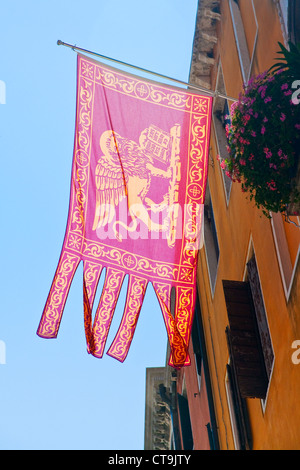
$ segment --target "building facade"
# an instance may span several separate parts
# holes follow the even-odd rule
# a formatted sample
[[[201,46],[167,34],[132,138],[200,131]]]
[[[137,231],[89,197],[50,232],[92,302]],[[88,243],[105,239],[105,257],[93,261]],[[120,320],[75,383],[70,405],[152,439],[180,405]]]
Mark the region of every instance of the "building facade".
[[[288,221],[279,213],[266,217],[242,191],[239,183],[232,183],[220,166],[218,156],[226,157],[225,121],[232,104],[250,78],[267,70],[278,57],[278,41],[288,46],[288,41],[299,42],[299,0],[199,0],[190,77],[190,82],[220,93],[228,98],[215,97],[214,102],[210,149],[210,159],[204,215],[204,243],[199,252],[198,271],[198,305],[195,313],[190,351],[193,364],[176,372],[176,392],[181,449],[206,450],[210,449],[231,450],[237,449],[254,450],[300,450],[300,408],[298,402],[300,383],[300,315],[300,217],[294,216]],[[179,407],[185,408],[181,416]]]

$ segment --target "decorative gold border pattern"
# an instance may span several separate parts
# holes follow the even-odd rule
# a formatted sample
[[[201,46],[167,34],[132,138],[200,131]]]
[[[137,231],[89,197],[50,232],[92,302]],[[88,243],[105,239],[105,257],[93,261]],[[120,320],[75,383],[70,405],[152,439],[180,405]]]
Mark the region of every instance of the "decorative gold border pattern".
[[[51,338],[56,338],[58,333],[60,323],[64,307],[72,281],[74,275],[80,261],[80,257],[66,252],[62,253],[52,284],[51,289],[44,310],[48,314],[43,317],[40,323],[37,334],[42,337]]]

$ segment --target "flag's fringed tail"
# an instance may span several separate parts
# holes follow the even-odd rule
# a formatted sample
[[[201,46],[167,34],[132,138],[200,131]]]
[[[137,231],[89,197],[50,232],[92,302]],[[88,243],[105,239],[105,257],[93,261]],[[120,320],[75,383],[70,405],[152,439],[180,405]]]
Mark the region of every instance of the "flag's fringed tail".
[[[125,273],[117,269],[110,268],[106,270],[105,281],[93,321],[92,314],[95,297],[103,265],[83,261],[83,290],[84,326],[88,352],[95,357],[102,358],[114,313],[124,279]],[[189,335],[193,317],[190,312],[194,312],[195,304],[195,288],[183,289],[177,288],[176,295],[176,318],[171,312],[171,286],[162,282],[153,282],[153,286],[161,308],[166,328],[171,351],[169,364],[174,367],[178,367],[191,364],[188,353]],[[38,329],[37,334],[44,338],[57,338],[61,319],[72,281],[80,261],[79,257],[75,256],[63,250]],[[126,302],[122,319],[118,330],[112,343],[107,352],[108,355],[122,362],[126,359],[134,334],[147,287],[148,280],[130,274],[128,284]]]

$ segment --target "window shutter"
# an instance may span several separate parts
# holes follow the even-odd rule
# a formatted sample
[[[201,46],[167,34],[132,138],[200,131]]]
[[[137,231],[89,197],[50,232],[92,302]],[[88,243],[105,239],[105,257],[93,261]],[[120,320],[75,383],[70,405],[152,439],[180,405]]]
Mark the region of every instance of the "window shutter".
[[[265,364],[268,377],[270,377],[274,359],[274,355],[271,340],[269,329],[267,321],[263,298],[255,257],[253,257],[247,264],[248,277],[255,309],[256,317],[264,359]]]
[[[238,440],[237,444],[239,450],[247,450],[252,449],[252,439],[248,415],[247,406],[245,402],[245,399],[241,398],[239,391],[237,389],[236,378],[231,366],[227,363],[227,373],[229,384],[232,402],[236,421],[236,425],[238,436]],[[228,327],[225,332],[228,334]]]
[[[227,334],[229,350],[239,390],[242,398],[265,398],[268,384],[268,379],[265,366],[256,319],[254,307],[252,299],[250,287],[247,282],[229,281],[223,280],[223,286],[229,323],[229,328]]]
[[[177,395],[178,399],[178,403],[179,411],[181,426],[183,445],[183,449],[186,450],[193,450],[193,437],[190,418],[189,408],[188,401],[183,395],[179,394]]]

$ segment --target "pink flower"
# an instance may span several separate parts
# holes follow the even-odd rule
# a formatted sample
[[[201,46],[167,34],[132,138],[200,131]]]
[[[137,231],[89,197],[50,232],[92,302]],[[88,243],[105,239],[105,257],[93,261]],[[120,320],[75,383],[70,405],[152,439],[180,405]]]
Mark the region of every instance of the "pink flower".
[[[264,135],[266,131],[266,130],[265,126],[262,126],[261,130],[261,134]]]
[[[297,130],[300,130],[300,124],[296,124],[295,127]]]
[[[258,91],[261,95],[261,98],[265,98],[265,93],[266,95],[267,86],[265,85],[263,85],[259,87]]]
[[[281,90],[287,90],[288,88],[288,83],[286,83],[281,86]]]
[[[280,119],[283,123],[285,121],[286,117],[287,116],[283,113],[281,113],[281,115]]]
[[[266,158],[269,159],[272,157],[272,153],[268,148],[264,148],[264,153],[266,154]]]
[[[222,160],[220,164],[220,165],[223,170],[226,169],[226,164],[224,160]]]
[[[264,123],[268,122],[268,121],[267,117],[264,117],[263,121]]]
[[[242,166],[246,166],[246,160],[244,159],[240,159],[240,163]]]
[[[284,93],[285,96],[290,96],[292,93],[292,91],[290,90],[285,92]]]
[[[272,98],[271,97],[267,97],[264,101],[266,103],[273,101],[272,100]]]
[[[252,130],[251,133],[252,137],[256,137],[256,132]]]
[[[274,191],[278,188],[276,188],[276,184],[274,180],[271,180],[271,182],[267,182],[267,185],[270,190]]]

